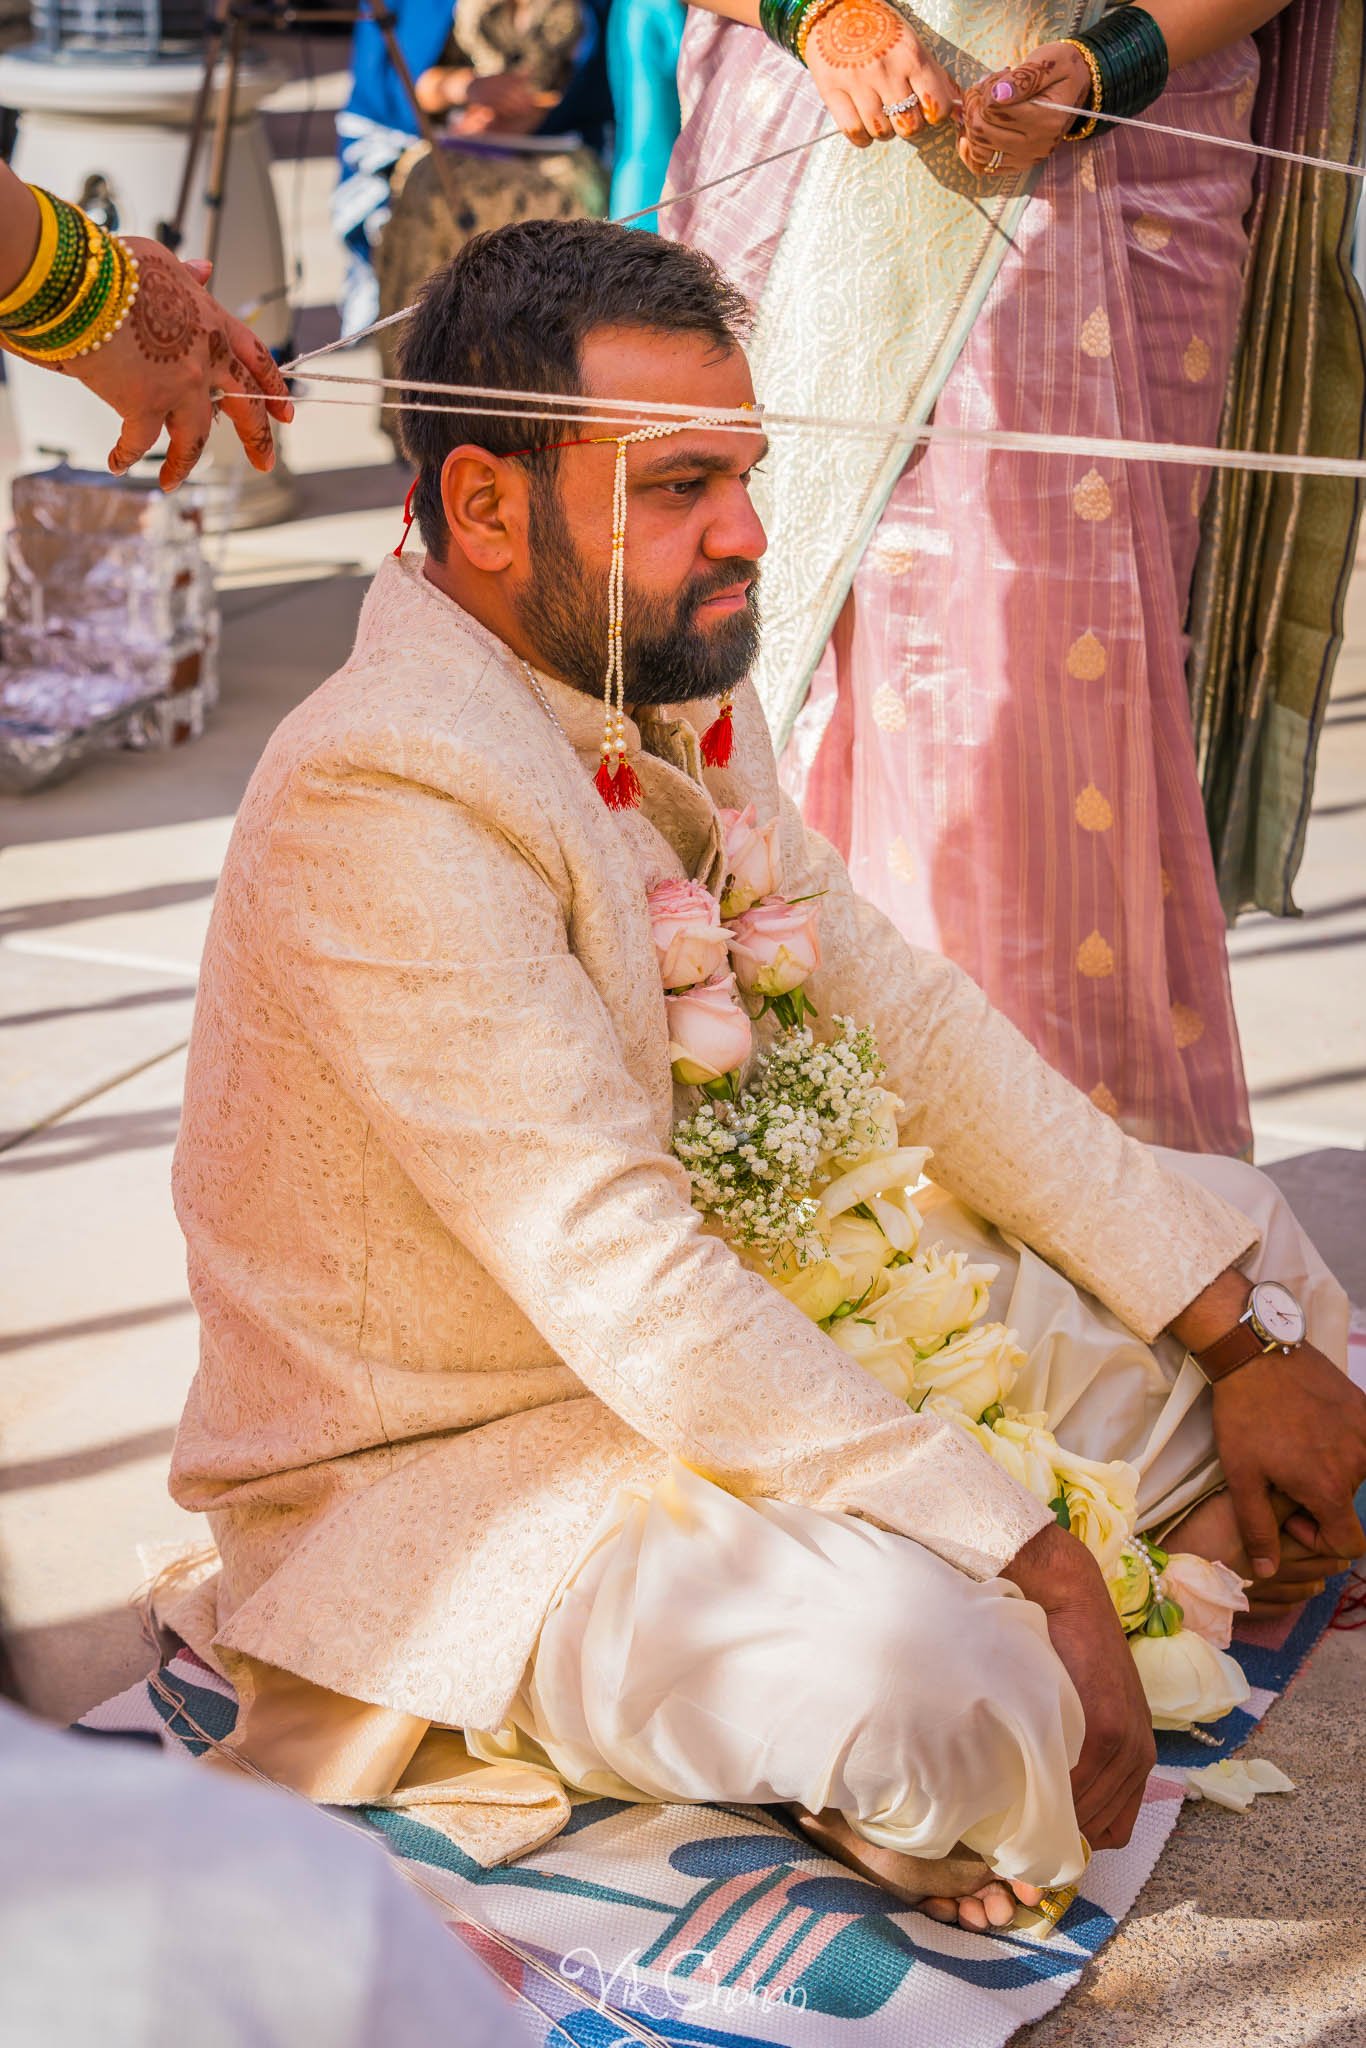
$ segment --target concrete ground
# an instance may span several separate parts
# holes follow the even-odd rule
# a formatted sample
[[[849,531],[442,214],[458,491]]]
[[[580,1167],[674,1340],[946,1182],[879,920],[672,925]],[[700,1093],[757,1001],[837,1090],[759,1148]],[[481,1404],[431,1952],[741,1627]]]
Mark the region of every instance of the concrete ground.
[[[232,816],[260,747],[281,716],[346,656],[366,578],[396,538],[405,480],[367,411],[304,405],[284,444],[302,492],[289,524],[232,537],[222,547],[223,705],[198,745],[162,755],[111,755],[49,794],[0,804],[0,1295],[4,1303],[0,1473],[0,1578],[20,1686],[39,1713],[66,1719],[140,1675],[148,1659],[130,1599],[164,1555],[200,1534],[163,1491],[173,1427],[194,1366],[195,1334],[168,1185],[197,960]],[[1203,1805],[1189,1809],[1136,1910],[1076,1995],[1028,2036],[1034,2048],[1262,2042],[1269,2048],[1341,2048],[1366,2039],[1366,1964],[1361,1935],[1361,1688],[1366,1676],[1366,1634],[1332,1636],[1256,1740],[1302,1787],[1241,1817]],[[1233,936],[1234,981],[1256,1117],[1259,1150],[1360,1304],[1366,1295],[1366,570],[1353,595],[1294,922],[1251,919]],[[302,255],[301,332],[323,339],[340,269],[324,222],[329,163],[296,157],[298,88],[276,101],[282,208]],[[323,78],[316,97],[335,103],[336,79]]]

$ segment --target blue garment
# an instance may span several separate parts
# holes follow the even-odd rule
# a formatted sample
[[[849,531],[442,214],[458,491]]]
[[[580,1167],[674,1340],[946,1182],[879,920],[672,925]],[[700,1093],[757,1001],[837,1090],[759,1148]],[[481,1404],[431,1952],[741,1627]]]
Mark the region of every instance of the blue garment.
[[[372,19],[362,16],[354,30],[351,55],[352,89],[337,122],[340,177],[332,199],[332,221],[349,254],[342,306],[342,332],[348,335],[371,323],[378,316],[378,287],[373,268],[373,248],[389,216],[389,193],[392,168],[420,134],[414,109],[391,63],[380,31]],[[582,0],[583,32],[564,97],[546,115],[539,133],[579,135],[590,149],[603,153],[611,118],[605,39],[609,0]],[[414,82],[440,62],[453,30],[453,0],[393,0],[397,41]]]
[[[607,65],[617,126],[610,213],[615,219],[651,205],[662,193],[672,150],[681,126],[676,74],[687,10],[685,0],[613,0],[607,27]],[[658,216],[654,214],[631,224],[652,231],[658,231]]]

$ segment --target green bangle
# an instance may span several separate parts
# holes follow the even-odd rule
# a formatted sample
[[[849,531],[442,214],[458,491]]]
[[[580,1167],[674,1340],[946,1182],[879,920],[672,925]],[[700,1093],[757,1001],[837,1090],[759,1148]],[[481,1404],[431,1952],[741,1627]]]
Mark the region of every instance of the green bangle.
[[[57,240],[51,268],[30,299],[0,321],[0,332],[13,333],[41,324],[57,315],[78,290],[84,274],[89,252],[83,217],[78,210],[61,201],[52,200],[57,222]]]
[[[97,325],[111,296],[118,259],[113,238],[106,238],[99,265],[88,289],[63,321],[38,337],[14,336],[14,340],[32,355],[46,357],[68,348]]]
[[[760,0],[760,26],[768,39],[794,57],[798,54],[797,40],[803,17],[813,0]]]

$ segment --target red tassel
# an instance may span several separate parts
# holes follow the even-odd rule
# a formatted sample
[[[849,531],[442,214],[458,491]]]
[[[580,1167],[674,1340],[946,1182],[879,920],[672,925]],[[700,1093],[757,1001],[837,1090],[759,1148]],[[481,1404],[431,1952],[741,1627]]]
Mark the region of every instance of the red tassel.
[[[595,777],[596,786],[608,808],[617,811],[638,807],[642,792],[638,776],[627,760],[620,756],[614,769],[604,758]]]
[[[702,735],[700,748],[702,763],[707,766],[725,768],[732,758],[733,738],[732,707],[728,701],[723,703],[717,717]]]

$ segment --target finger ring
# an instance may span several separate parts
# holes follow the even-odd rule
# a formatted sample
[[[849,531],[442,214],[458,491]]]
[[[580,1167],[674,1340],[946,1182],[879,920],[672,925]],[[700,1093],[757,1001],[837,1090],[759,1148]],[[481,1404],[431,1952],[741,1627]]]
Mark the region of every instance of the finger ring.
[[[986,166],[987,173],[993,174],[999,172],[1002,167],[1004,160],[1003,152],[999,149],[993,153]]]
[[[914,91],[904,98],[892,104],[884,104],[883,109],[884,114],[889,118],[904,114],[919,109],[921,103],[918,95]]]

